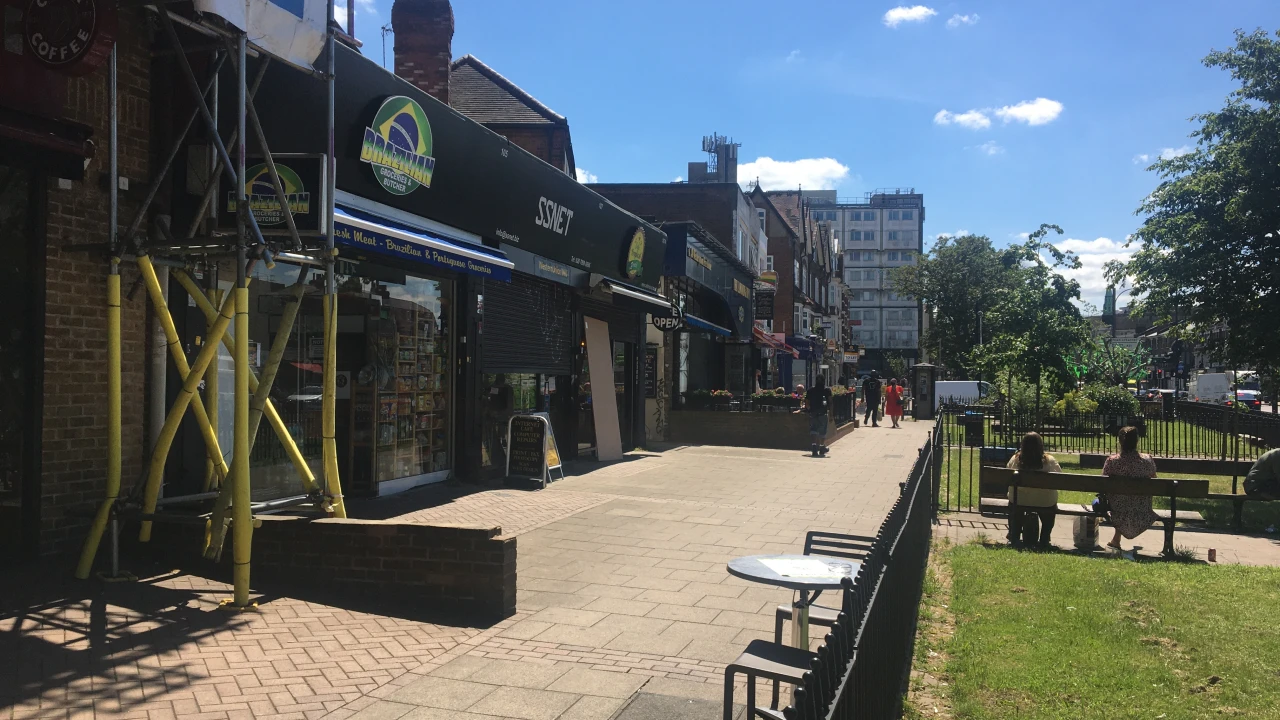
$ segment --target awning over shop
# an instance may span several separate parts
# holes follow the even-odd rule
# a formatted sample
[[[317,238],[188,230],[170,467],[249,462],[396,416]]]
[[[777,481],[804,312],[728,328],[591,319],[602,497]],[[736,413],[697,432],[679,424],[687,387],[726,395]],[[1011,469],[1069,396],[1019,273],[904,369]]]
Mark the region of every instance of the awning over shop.
[[[335,244],[419,263],[427,264],[502,281],[510,281],[513,264],[500,252],[481,246],[451,241],[423,231],[411,228],[350,208],[336,207],[334,214],[334,234]]]
[[[789,355],[794,358],[799,358],[799,353],[795,348],[765,332],[758,327],[753,327],[753,337],[756,342],[768,348],[771,348],[780,353]]]
[[[688,222],[663,223],[662,228],[667,234],[667,253],[663,273],[668,277],[686,277],[706,290],[708,297],[713,295],[717,313],[721,310],[734,335],[744,341],[750,339],[753,323],[752,290],[755,280],[753,271],[724,246],[696,223]]]
[[[676,312],[669,300],[664,297],[641,288],[598,276],[594,274],[591,278],[593,285],[599,284],[611,293],[613,305],[638,312],[644,312],[656,317],[673,317]]]
[[[727,337],[731,337],[734,334],[729,329],[719,326],[692,315],[685,315],[684,320],[686,325],[691,328],[712,333]]]
[[[806,338],[795,336],[791,336],[787,338],[787,343],[795,348],[798,353],[797,358],[807,360],[820,359],[822,355],[822,349],[816,349],[813,343]]]

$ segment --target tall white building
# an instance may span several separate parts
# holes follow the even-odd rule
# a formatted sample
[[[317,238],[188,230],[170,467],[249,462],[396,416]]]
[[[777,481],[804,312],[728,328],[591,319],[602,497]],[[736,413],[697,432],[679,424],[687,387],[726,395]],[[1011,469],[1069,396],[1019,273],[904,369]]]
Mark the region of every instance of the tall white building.
[[[849,315],[850,341],[866,348],[866,356],[859,364],[859,372],[875,369],[887,371],[883,356],[886,351],[900,352],[912,362],[920,358],[921,308],[917,298],[896,295],[887,276],[892,268],[916,264],[923,249],[923,226],[925,215],[923,196],[910,188],[878,189],[858,201],[817,194],[810,196],[815,219],[829,223],[841,254],[844,282],[850,293]]]

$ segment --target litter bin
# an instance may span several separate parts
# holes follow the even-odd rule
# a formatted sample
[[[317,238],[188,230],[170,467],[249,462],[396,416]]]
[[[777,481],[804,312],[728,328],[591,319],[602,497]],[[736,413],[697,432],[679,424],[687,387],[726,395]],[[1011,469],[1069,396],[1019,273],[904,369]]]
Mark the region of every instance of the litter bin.
[[[963,423],[965,435],[965,445],[969,447],[982,447],[985,443],[985,415],[981,412],[966,411],[963,416]]]

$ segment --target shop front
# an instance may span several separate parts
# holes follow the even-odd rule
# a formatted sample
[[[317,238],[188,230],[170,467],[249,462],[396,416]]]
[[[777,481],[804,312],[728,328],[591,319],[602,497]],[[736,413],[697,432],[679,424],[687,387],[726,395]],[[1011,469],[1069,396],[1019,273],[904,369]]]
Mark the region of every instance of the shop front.
[[[627,308],[629,322],[639,328],[645,312],[671,312],[655,291],[666,238],[662,232],[612,205],[567,176],[340,44],[336,56],[336,106],[333,129],[336,163],[333,226],[338,258],[337,435],[344,490],[354,495],[378,495],[452,477],[469,480],[505,470],[506,424],[515,413],[546,412],[566,456],[580,443],[586,300],[596,296],[607,308]],[[307,252],[278,254],[273,270],[259,263],[254,284],[258,314],[251,339],[264,355],[281,326],[290,296],[301,291],[301,305],[273,396],[308,463],[318,468],[323,268],[305,274]],[[275,157],[311,152],[326,145],[324,83],[270,67],[263,80],[257,112]],[[254,453],[254,492],[278,496],[290,481],[289,460],[270,433],[262,429]],[[299,159],[281,175],[298,180],[298,195],[323,208],[323,178],[310,176]],[[614,418],[612,447],[620,447],[622,418]],[[623,293],[639,297],[641,312],[616,298]],[[638,392],[639,380],[623,373],[625,392]],[[614,362],[608,348],[605,369]]]
[[[683,325],[668,337],[673,369],[671,393],[677,409],[713,390],[727,390],[739,398],[750,395],[754,390],[758,353],[753,345],[752,288],[754,280],[752,271],[694,223],[668,223],[663,226],[668,235],[667,256],[664,268],[667,294],[683,312]]]

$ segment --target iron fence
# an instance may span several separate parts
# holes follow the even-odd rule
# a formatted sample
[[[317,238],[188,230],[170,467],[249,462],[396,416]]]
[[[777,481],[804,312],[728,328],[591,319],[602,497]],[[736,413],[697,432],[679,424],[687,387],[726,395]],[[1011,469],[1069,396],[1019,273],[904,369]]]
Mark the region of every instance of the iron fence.
[[[919,610],[932,535],[931,525],[937,516],[931,503],[938,476],[942,435],[935,431],[920,452],[907,481],[901,484],[900,496],[881,525],[869,556],[862,561],[845,607],[855,631],[852,658],[839,660],[847,663],[837,685],[825,687],[821,678],[811,672],[797,694],[797,702],[783,711],[787,720],[875,720],[899,717],[909,683]]]
[[[1157,457],[1244,461],[1252,461],[1271,448],[1280,446],[1280,418],[1257,412],[1244,412],[1227,407],[1201,403],[1178,402],[1163,406],[1152,404],[1140,415],[1062,414],[986,406],[947,405],[941,408],[936,431],[940,445],[940,485],[935,493],[940,511],[974,511],[980,502],[979,470],[983,463],[1004,465],[1027,431],[1041,434],[1047,451],[1060,457],[1089,454],[1109,455],[1118,452],[1117,430],[1127,425],[1137,427],[1141,436],[1139,450]]]

